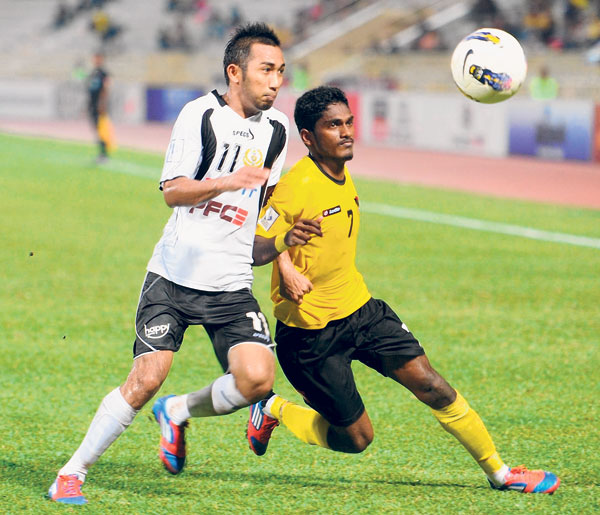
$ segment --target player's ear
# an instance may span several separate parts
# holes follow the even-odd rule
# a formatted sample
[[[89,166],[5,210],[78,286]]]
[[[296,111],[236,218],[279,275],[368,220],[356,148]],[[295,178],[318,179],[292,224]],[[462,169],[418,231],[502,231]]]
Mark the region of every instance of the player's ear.
[[[300,132],[300,136],[303,142],[309,149],[313,147],[314,145],[314,136],[312,132],[305,128],[302,128]]]
[[[229,78],[229,82],[232,83],[240,84],[242,79],[242,70],[240,66],[236,64],[231,63],[226,67],[227,74]]]

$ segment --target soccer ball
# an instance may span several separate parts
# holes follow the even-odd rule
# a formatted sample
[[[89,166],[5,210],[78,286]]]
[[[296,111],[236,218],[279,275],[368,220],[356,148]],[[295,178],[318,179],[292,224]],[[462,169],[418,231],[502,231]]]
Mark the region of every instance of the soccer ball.
[[[519,90],[525,79],[527,71],[527,62],[522,48],[517,39],[507,32],[493,28],[481,28],[465,37],[456,47],[451,57],[451,70],[454,81],[461,92],[469,98],[475,101],[490,104],[500,102],[511,97]]]

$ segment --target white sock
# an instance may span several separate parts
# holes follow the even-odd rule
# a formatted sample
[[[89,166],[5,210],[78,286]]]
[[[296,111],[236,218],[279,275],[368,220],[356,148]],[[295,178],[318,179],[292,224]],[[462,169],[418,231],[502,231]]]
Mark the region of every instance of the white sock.
[[[67,475],[76,474],[81,481],[85,481],[86,475],[89,468],[133,421],[138,411],[132,408],[123,397],[121,391],[117,388],[104,397],[80,446],[67,463],[59,470],[59,475]]]
[[[184,395],[171,397],[167,400],[165,405],[166,409],[168,415],[176,425],[182,425],[185,421],[191,417],[187,404],[188,394]]]
[[[272,418],[276,418],[271,411],[271,407],[272,407],[274,401],[278,395],[276,394],[269,398],[262,410],[264,414]]]
[[[488,476],[493,483],[497,486],[500,486],[504,484],[506,475],[509,471],[509,467],[507,465],[503,465],[501,469],[490,476]]]
[[[214,412],[219,415],[231,413],[239,409],[250,405],[250,403],[241,393],[237,388],[235,383],[235,379],[232,374],[226,374],[216,379],[212,384],[211,395]]]

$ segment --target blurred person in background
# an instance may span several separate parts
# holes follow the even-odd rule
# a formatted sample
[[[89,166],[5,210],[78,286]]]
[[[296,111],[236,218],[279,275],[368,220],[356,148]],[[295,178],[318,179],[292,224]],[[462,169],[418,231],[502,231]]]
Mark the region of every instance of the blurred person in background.
[[[96,9],[92,15],[89,27],[98,37],[103,49],[114,43],[117,38],[122,32],[123,28],[120,24],[116,23],[112,17],[105,11],[101,9]]]
[[[93,57],[93,68],[87,79],[88,101],[88,113],[97,137],[98,147],[97,163],[103,163],[108,159],[110,151],[114,145],[114,139],[111,122],[108,116],[108,111],[110,78],[108,73],[104,67],[104,55],[100,52],[96,52]]]
[[[72,20],[73,16],[73,11],[63,0],[57,4],[57,6],[52,24],[54,29],[59,29],[65,26]]]
[[[559,85],[557,80],[550,75],[550,71],[548,66],[544,64],[540,68],[538,74],[532,78],[529,87],[530,97],[535,100],[549,100],[557,98],[559,91]]]
[[[170,42],[171,44],[170,48],[187,52],[192,50],[192,42],[191,37],[188,31],[183,18],[180,18],[176,21]]]
[[[497,17],[500,12],[494,0],[476,0],[474,4],[472,5],[470,13],[471,17],[476,24],[481,27],[496,26],[489,24]]]
[[[547,0],[530,0],[527,11],[523,18],[523,24],[524,30],[523,37],[532,43],[540,43],[544,45],[552,45],[554,41],[556,25],[552,12],[551,5]]]

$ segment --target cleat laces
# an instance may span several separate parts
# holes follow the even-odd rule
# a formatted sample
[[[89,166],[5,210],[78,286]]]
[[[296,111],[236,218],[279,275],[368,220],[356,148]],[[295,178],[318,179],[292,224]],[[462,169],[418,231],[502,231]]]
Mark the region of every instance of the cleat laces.
[[[63,478],[63,485],[66,496],[71,497],[81,496],[80,487],[81,481],[75,476],[67,476]]]
[[[513,467],[510,469],[510,473],[518,474],[522,474],[523,475],[529,472],[529,470],[523,465],[518,465],[520,466]]]

